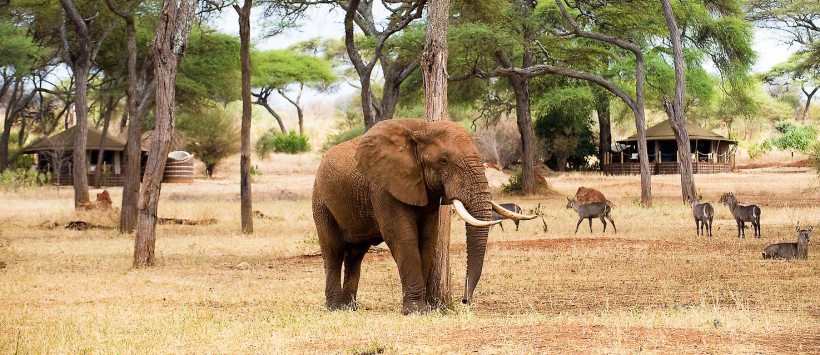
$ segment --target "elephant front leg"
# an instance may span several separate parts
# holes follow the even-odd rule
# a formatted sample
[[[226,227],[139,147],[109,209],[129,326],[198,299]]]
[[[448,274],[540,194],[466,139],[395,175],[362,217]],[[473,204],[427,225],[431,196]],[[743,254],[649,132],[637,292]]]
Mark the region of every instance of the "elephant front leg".
[[[336,222],[328,210],[322,206],[314,206],[314,218],[317,229],[323,260],[326,279],[325,289],[326,303],[326,307],[330,310],[337,310],[345,307],[345,303],[342,295],[341,280],[342,264],[344,260],[344,243],[342,233]]]

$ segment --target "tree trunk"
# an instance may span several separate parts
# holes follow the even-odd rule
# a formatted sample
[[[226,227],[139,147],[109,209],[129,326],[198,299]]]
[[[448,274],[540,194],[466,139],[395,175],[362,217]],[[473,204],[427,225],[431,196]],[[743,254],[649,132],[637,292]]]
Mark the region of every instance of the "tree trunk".
[[[96,168],[94,174],[94,184],[95,188],[101,188],[101,176],[103,164],[102,165],[105,149],[105,145],[104,143],[107,137],[111,118],[116,107],[116,101],[113,95],[108,95],[108,100],[105,104],[102,114],[103,126],[96,162]]]
[[[154,64],[154,77],[157,85],[155,96],[155,109],[156,123],[139,199],[139,209],[135,241],[134,261],[133,266],[137,268],[154,265],[154,255],[156,219],[162,178],[174,131],[175,120],[174,109],[175,89],[174,85],[179,61],[185,47],[192,23],[197,0],[182,0],[178,6],[176,0],[164,0],[151,50]]]
[[[448,57],[447,36],[447,31],[449,16],[449,0],[431,0],[428,4],[428,20],[426,26],[425,44],[420,60],[423,73],[425,120],[429,122],[446,120],[448,116],[448,75],[446,69]],[[449,304],[451,300],[450,269],[449,264],[450,228],[450,206],[440,206],[439,217],[439,224],[434,255],[429,276],[427,282],[427,301],[430,306],[438,308]]]
[[[611,150],[612,143],[611,136],[611,121],[610,100],[611,96],[604,90],[596,86],[593,90],[596,100],[596,110],[599,126],[599,149],[598,153],[599,165],[600,170],[603,170],[606,156]]]
[[[243,6],[234,5],[235,10],[239,16],[239,26],[241,45],[240,50],[242,79],[241,92],[242,98],[241,143],[240,171],[241,203],[241,229],[243,234],[253,234],[252,195],[250,170],[251,162],[250,137],[252,105],[251,90],[251,68],[249,46],[250,48],[250,19],[252,4],[252,0],[244,0]],[[302,134],[302,123],[301,110],[297,107],[299,111],[299,129]]]
[[[535,194],[535,139],[532,124],[530,108],[529,85],[528,79],[512,76],[509,79],[511,83],[515,94],[516,102],[516,119],[520,134],[522,153],[522,192],[525,196]]]
[[[361,90],[360,94],[362,105],[363,118],[366,131],[373,127],[377,121],[373,106],[373,96],[371,92],[371,85],[370,80],[371,72],[368,72],[361,75]]]
[[[4,124],[2,134],[0,137],[0,172],[4,171],[8,165],[8,157],[10,137],[10,133],[12,128],[13,122],[12,112],[14,111],[13,107],[16,100],[16,95],[22,79],[18,79],[14,81],[14,85],[5,111],[4,120]]]
[[[255,103],[265,108],[276,120],[282,133],[287,133],[286,129],[284,125],[283,120],[280,115],[271,108],[267,102],[268,96],[264,96],[264,98],[260,96]]]
[[[75,208],[89,201],[86,152],[88,128],[87,121],[88,107],[87,96],[88,90],[87,86],[92,57],[90,32],[84,19],[70,0],[60,0],[61,4],[71,21],[77,35],[77,50],[76,57],[71,65],[76,84],[74,102],[75,106],[76,128],[75,140],[72,155],[73,181],[75,196]]]
[[[641,204],[644,206],[651,206],[652,202],[651,181],[651,172],[649,163],[647,142],[646,137],[646,122],[644,92],[645,79],[644,72],[644,60],[642,54],[636,53],[636,103],[632,108],[636,123],[637,138],[641,180]]]
[[[696,197],[696,191],[694,181],[690,154],[691,150],[683,103],[684,103],[686,86],[680,34],[669,0],[661,0],[672,46],[675,71],[675,94],[674,101],[670,101],[665,95],[663,99],[664,108],[670,120],[670,124],[677,141],[682,197],[683,201],[688,203]]]
[[[801,121],[805,122],[808,117],[808,113],[810,108],[813,97],[817,92],[820,87],[816,87],[812,90],[811,91],[807,91],[804,87],[801,87],[801,89],[806,96],[806,103],[803,110],[801,117]]]

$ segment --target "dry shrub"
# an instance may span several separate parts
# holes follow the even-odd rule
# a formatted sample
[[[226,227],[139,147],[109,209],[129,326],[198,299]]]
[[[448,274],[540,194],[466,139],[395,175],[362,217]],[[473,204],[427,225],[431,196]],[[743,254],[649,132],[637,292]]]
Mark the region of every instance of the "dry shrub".
[[[479,130],[473,135],[477,146],[483,157],[485,162],[492,163],[506,169],[510,168],[514,163],[518,162],[521,156],[521,149],[520,136],[516,123],[510,120],[500,120],[496,125]]]

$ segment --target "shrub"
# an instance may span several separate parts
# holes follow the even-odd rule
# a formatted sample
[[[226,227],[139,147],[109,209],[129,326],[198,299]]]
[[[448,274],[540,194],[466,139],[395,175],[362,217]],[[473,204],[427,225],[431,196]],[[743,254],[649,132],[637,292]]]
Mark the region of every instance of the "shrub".
[[[272,130],[270,130],[260,137],[256,144],[256,151],[259,156],[263,158],[268,158],[273,152],[280,153],[296,154],[298,153],[310,151],[311,147],[308,141],[308,137],[300,134],[292,130],[286,134]]]
[[[776,125],[776,129],[783,134],[782,136],[772,139],[772,144],[782,150],[789,150],[803,152],[808,152],[816,141],[818,133],[817,129],[811,125],[796,125],[790,122],[781,122]]]
[[[750,158],[752,159],[756,159],[769,152],[772,150],[772,146],[771,141],[767,140],[759,144],[753,144],[749,146],[747,150]]]
[[[512,175],[510,177],[507,183],[503,184],[501,187],[501,191],[504,193],[513,193],[522,191],[522,186],[523,172],[519,170],[519,171]]]
[[[50,181],[51,177],[50,173],[41,173],[33,169],[10,169],[0,173],[0,189],[9,190],[15,190],[21,188],[26,188],[30,187],[41,186]]]
[[[205,164],[207,177],[211,177],[217,165],[224,159],[239,152],[240,144],[240,134],[235,115],[219,107],[208,107],[199,112],[182,112],[177,119],[177,129],[186,136],[187,143],[185,149],[194,155]]]
[[[813,148],[813,149],[812,153],[810,157],[810,161],[812,165],[819,175],[820,173],[820,143],[816,143]]]
[[[364,134],[365,130],[363,124],[355,127],[351,128],[329,135],[327,140],[323,146],[321,151],[326,151],[334,146],[345,142],[355,138]]]

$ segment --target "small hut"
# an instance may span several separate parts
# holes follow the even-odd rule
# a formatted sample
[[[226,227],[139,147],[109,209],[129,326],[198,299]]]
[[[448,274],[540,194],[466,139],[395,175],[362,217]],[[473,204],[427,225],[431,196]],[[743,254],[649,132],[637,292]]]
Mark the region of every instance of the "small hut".
[[[690,140],[690,158],[693,164],[693,173],[697,174],[730,172],[734,164],[734,155],[737,142],[687,121],[687,127]],[[679,174],[679,157],[676,140],[668,119],[647,129],[646,135],[651,174]],[[619,140],[613,151],[606,154],[603,169],[605,173],[619,175],[640,173],[640,166],[637,147],[637,133],[623,140]]]
[[[96,169],[102,169],[100,184],[106,186],[122,186],[124,182],[125,148],[126,141],[116,136],[106,136],[104,141],[100,131],[89,126],[87,138],[87,148],[86,152],[88,181],[93,183],[93,176]],[[52,172],[52,183],[62,185],[73,185],[72,166],[72,153],[77,131],[77,125],[64,131],[42,140],[23,149],[23,154],[37,154],[37,169],[42,172]],[[102,161],[97,163],[97,159],[101,141],[105,142],[103,146],[104,150]],[[147,158],[147,149],[142,146],[141,166],[145,166]]]

